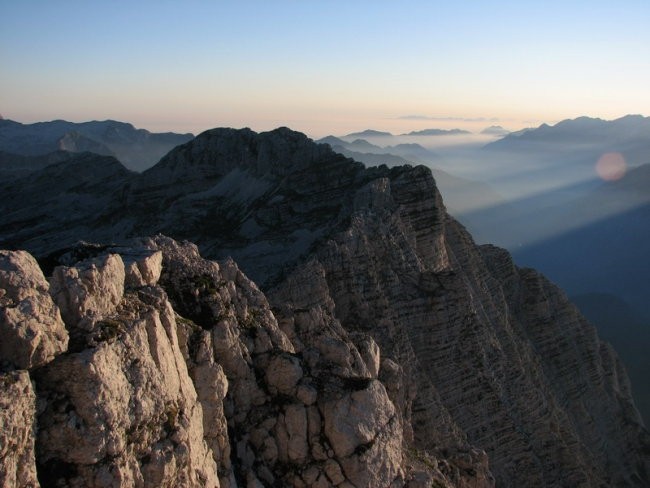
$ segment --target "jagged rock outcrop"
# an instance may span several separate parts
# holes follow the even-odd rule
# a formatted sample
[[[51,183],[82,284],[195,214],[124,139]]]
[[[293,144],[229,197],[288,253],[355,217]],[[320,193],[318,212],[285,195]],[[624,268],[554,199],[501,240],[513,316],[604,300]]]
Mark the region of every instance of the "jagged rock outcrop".
[[[464,228],[448,216],[429,170],[423,167],[365,168],[285,128],[260,134],[218,128],[175,150],[142,177],[126,175],[113,200],[93,218],[93,226],[63,232],[49,223],[36,230],[28,226],[12,242],[45,252],[52,240],[66,246],[74,236],[106,243],[54,254],[41,261],[52,275],[52,290],[71,336],[69,352],[34,373],[37,395],[48,406],[38,417],[37,463],[40,473],[58,466],[69,479],[98,484],[107,469],[114,478],[150,480],[161,469],[166,480],[199,480],[212,463],[222,486],[436,486],[482,487],[497,486],[645,486],[649,477],[648,436],[631,399],[628,378],[616,356],[558,289],[533,270],[517,269],[506,252],[490,246],[476,246]],[[56,445],[62,427],[72,436],[83,432],[110,432],[111,443],[97,437],[85,448],[82,469]],[[107,245],[131,235],[152,235],[162,230],[177,238],[192,238],[207,256],[227,259],[219,264],[201,258],[196,246],[161,237],[128,242],[125,247]],[[119,395],[115,407],[98,407],[66,377],[75,375],[92,383],[95,394]],[[166,429],[154,412],[169,405],[180,406],[174,429]],[[110,368],[122,386],[105,385],[92,375],[99,366]],[[121,442],[119,433],[155,424],[152,432]],[[162,365],[183,391],[182,397],[152,367]],[[124,361],[136,353],[147,358],[140,367]],[[137,378],[152,377],[140,391]],[[83,417],[70,404],[89,411]]]
[[[155,243],[164,253],[164,270],[161,279],[178,311],[193,321],[187,324],[188,359],[191,364],[218,363],[227,377],[228,391],[223,402],[229,433],[229,446],[219,445],[217,452],[230,452],[231,459],[219,460],[226,472],[221,476],[223,485],[272,486],[328,486],[350,483],[354,486],[401,486],[404,482],[405,471],[402,460],[401,419],[395,415],[384,385],[372,378],[360,354],[340,326],[314,311],[295,318],[305,327],[319,331],[318,340],[305,345],[284,332],[264,296],[251,281],[246,278],[231,260],[220,265],[200,259],[197,248],[191,245],[180,246],[170,239],[158,238]],[[223,440],[223,434],[214,437]]]
[[[297,311],[292,320],[279,323],[265,296],[230,260],[220,264],[202,259],[196,246],[158,237],[115,247],[85,245],[55,258],[64,264],[53,268],[49,291],[54,298],[53,310],[63,318],[71,337],[69,347],[54,360],[1,376],[4,397],[8,403],[0,405],[0,414],[7,433],[0,456],[0,471],[7,486],[294,486],[405,486],[415,475],[439,480],[442,486],[457,486],[433,457],[420,467],[405,446],[402,414],[391,400],[386,386],[380,380],[380,350],[372,338],[363,334],[349,335],[328,310],[318,307]],[[27,253],[11,253],[32,266],[12,267],[13,296],[29,293],[36,263]],[[140,280],[124,280],[129,267],[138,269]],[[393,391],[401,389],[398,378],[388,385]],[[488,480],[487,463],[483,462],[481,475]]]
[[[36,432],[36,454],[19,444],[24,453],[16,448],[24,466],[36,465],[41,486],[170,486],[218,486],[216,467],[204,440],[202,410],[178,343],[174,312],[163,290],[151,283],[137,283],[137,288],[125,289],[125,266],[118,253],[108,253],[68,266],[56,267],[49,287],[33,259],[25,253],[7,253],[13,260],[2,268],[13,280],[3,286],[11,297],[20,297],[37,291],[51,293],[58,307],[48,298],[52,317],[63,317],[71,338],[69,348],[54,361],[21,366],[34,371],[22,372],[29,386],[18,405],[29,400],[30,374],[36,386],[39,408],[35,416],[32,393],[31,411],[25,408],[12,414],[33,436]],[[142,254],[141,266],[151,278],[160,274],[160,253],[150,253],[158,259]],[[24,313],[24,320],[38,323],[48,317],[32,307]],[[28,265],[10,266],[18,260]],[[19,479],[14,486],[25,486]],[[35,345],[40,342],[32,336]]]
[[[10,252],[0,250],[0,364],[6,369],[28,369],[42,366],[67,349],[68,341],[68,333],[61,318],[60,314],[49,293],[49,285],[34,258],[24,251]]]

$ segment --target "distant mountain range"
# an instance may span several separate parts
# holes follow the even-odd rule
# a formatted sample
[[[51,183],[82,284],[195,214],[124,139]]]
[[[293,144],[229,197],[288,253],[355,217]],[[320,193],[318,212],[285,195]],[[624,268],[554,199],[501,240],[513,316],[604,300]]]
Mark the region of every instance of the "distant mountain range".
[[[345,140],[360,138],[387,138],[403,136],[437,136],[456,135],[471,134],[471,132],[466,130],[456,128],[452,129],[448,129],[428,128],[430,129],[416,130],[402,134],[398,136],[388,132],[371,129],[367,129],[363,131],[351,133],[340,137]],[[501,128],[502,129],[501,134],[509,133]],[[495,130],[495,127],[486,129]]]
[[[349,138],[354,138],[375,137],[392,137],[393,135],[392,133],[370,129],[363,130],[365,131],[351,133],[342,137]]]
[[[642,289],[648,282],[640,273],[645,263],[650,263],[650,166],[650,118],[637,115],[629,115],[612,121],[583,117],[512,134],[485,146],[483,164],[488,172],[495,165],[508,168],[515,186],[535,185],[535,192],[499,206],[481,209],[471,215],[460,216],[481,241],[498,243],[510,249],[521,264],[534,266],[546,273],[571,293],[605,292],[620,295],[636,307],[648,302],[650,285]],[[602,154],[620,152],[627,164],[627,171],[619,181],[602,182],[598,177],[595,167]],[[629,294],[635,289],[640,290],[636,297]],[[644,313],[650,317],[650,306]]]
[[[128,168],[137,171],[142,171],[152,166],[174,147],[193,139],[193,134],[153,133],[143,129],[137,129],[131,124],[112,120],[75,123],[62,120],[25,124],[6,119],[0,119],[0,151],[12,154],[30,156],[43,155],[60,150],[72,152],[91,152],[102,155],[114,156]]]
[[[470,134],[471,132],[466,130],[458,129],[451,129],[449,130],[432,128],[428,129],[413,131],[401,135],[408,136],[434,136],[451,135],[455,135]]]
[[[328,136],[317,141],[319,143],[327,143],[335,150],[339,149],[344,151],[379,155],[382,154],[388,154],[402,157],[411,163],[430,163],[437,160],[441,157],[436,153],[418,144],[412,143],[405,143],[393,145],[381,146],[371,143],[363,139],[355,139],[350,142],[334,136]]]
[[[620,152],[631,166],[647,163],[650,152],[650,118],[639,115],[627,115],[618,119],[608,121],[597,118],[581,117],[562,121],[552,126],[543,124],[536,128],[511,133],[500,139],[485,146],[488,151],[526,154],[534,158],[554,158],[561,157],[566,161],[594,161],[605,152]]]
[[[487,135],[500,136],[504,136],[510,133],[511,132],[507,130],[500,126],[493,125],[482,130],[481,134]]]
[[[583,116],[573,119],[566,119],[554,125],[542,124],[537,128],[514,132],[503,139],[490,144],[493,148],[520,143],[535,141],[550,143],[568,142],[572,144],[613,142],[617,144],[625,140],[632,140],[642,137],[647,137],[650,130],[650,117],[645,117],[641,115],[627,115],[611,121]]]

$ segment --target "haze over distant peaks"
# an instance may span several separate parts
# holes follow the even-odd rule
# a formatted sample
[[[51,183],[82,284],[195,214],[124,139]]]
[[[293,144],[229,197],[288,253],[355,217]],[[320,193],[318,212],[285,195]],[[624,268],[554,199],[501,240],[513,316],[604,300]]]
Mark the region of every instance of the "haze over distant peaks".
[[[174,147],[193,139],[193,134],[159,133],[152,133],[144,129],[136,129],[132,124],[113,120],[83,122],[77,123],[60,120],[30,124],[24,124],[3,118],[0,123],[0,150],[18,155],[33,156],[42,155],[59,150],[74,152],[90,151],[98,154],[115,156],[129,169],[141,171],[150,167]]]
[[[331,135],[321,139],[315,142],[329,144],[335,151],[362,162],[372,165],[376,164],[399,165],[409,163],[430,163],[435,160],[439,159],[439,155],[432,151],[416,143],[404,143],[393,145],[381,146],[373,144],[364,139],[355,139],[350,142]],[[375,156],[383,156],[379,159]]]
[[[317,140],[316,142],[325,144],[329,144],[331,146],[349,144],[345,141],[335,136],[331,135],[330,135]]]
[[[530,142],[559,143],[568,142],[572,144],[589,143],[599,144],[641,138],[647,138],[650,131],[650,117],[645,117],[641,115],[628,115],[611,121],[583,116],[573,119],[566,119],[554,125],[550,125],[545,123],[536,128],[526,129],[512,133],[500,140],[490,144],[490,146],[497,148]]]
[[[497,125],[493,125],[486,128],[481,131],[481,134],[490,135],[498,135],[496,136],[506,135],[510,133],[511,132],[506,129],[505,129],[501,126]]]
[[[471,132],[466,130],[460,129],[452,129],[448,130],[444,129],[431,128],[417,131],[413,131],[406,134],[401,134],[408,136],[432,136],[449,135],[453,135],[470,134]]]
[[[391,137],[394,135],[389,132],[385,132],[371,129],[369,129],[359,132],[351,133],[342,137],[349,138],[353,138],[374,137]]]

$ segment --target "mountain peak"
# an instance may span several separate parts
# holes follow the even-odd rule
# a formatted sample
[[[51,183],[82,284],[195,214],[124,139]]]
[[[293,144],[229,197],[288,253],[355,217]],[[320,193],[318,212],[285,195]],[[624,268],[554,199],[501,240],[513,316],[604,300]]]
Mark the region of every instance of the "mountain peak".
[[[331,146],[336,146],[338,145],[343,146],[347,144],[347,142],[337,137],[332,135],[328,135],[328,136],[322,138],[317,141],[319,143],[324,144],[328,144]]]
[[[155,166],[146,172],[154,179],[158,176],[166,178],[171,177],[182,180],[189,178],[211,179],[225,175],[236,168],[248,171],[257,176],[272,177],[283,177],[295,171],[303,170],[324,160],[340,159],[344,157],[333,152],[328,145],[316,143],[304,134],[285,127],[281,127],[271,131],[257,133],[248,128],[239,129],[227,128],[216,128],[204,132],[191,141],[174,149]]]
[[[355,138],[355,139],[367,137],[392,137],[393,133],[371,129],[367,129],[360,132],[354,132],[342,137],[349,138]]]
[[[471,132],[461,129],[446,129],[430,128],[416,131],[412,131],[408,133],[402,135],[411,136],[432,136],[455,135],[470,134]]]
[[[487,127],[481,131],[481,134],[488,135],[501,136],[509,134],[511,132],[498,125],[490,125],[492,126]]]

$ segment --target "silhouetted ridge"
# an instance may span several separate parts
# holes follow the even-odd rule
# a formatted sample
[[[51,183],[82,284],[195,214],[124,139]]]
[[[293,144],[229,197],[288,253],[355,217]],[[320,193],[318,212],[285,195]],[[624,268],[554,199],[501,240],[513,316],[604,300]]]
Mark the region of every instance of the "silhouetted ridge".
[[[148,177],[157,178],[162,175],[180,178],[186,177],[191,178],[199,175],[203,177],[221,177],[236,168],[248,171],[257,176],[283,177],[293,172],[303,170],[320,163],[345,159],[332,151],[326,144],[316,144],[304,134],[283,127],[267,132],[257,133],[247,128],[243,129],[219,128],[205,131],[193,140],[174,149],[156,165],[145,173]]]

